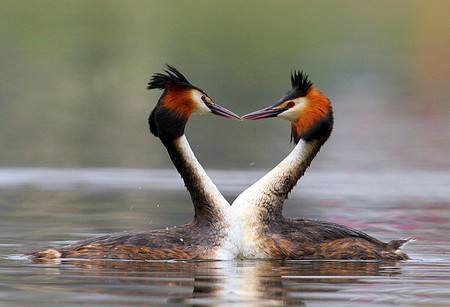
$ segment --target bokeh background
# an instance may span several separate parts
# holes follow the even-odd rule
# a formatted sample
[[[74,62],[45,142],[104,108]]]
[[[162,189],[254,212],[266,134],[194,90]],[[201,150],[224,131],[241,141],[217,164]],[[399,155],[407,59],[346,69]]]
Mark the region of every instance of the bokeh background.
[[[272,104],[290,88],[290,72],[295,69],[304,70],[319,89],[331,99],[335,112],[335,131],[313,165],[313,169],[342,170],[450,170],[450,1],[97,1],[2,1],[0,5],[0,167],[89,167],[172,168],[163,146],[148,132],[147,117],[160,95],[157,91],[148,92],[145,88],[150,75],[163,70],[165,62],[174,65],[194,84],[205,90],[216,102],[241,114]],[[268,169],[290,151],[288,123],[275,119],[256,122],[238,122],[212,116],[197,116],[188,123],[187,136],[199,159],[209,169]]]

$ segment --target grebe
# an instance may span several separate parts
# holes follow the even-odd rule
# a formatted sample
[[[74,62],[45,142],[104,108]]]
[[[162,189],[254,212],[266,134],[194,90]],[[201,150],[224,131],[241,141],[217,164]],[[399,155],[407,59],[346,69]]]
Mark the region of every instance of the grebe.
[[[62,248],[50,249],[30,254],[32,259],[39,260],[61,258],[108,259],[151,260],[186,259],[220,259],[224,260],[236,258],[240,248],[241,234],[238,221],[230,209],[230,205],[218,190],[194,155],[184,134],[185,125],[192,114],[200,114],[211,113],[228,118],[241,119],[236,114],[214,103],[210,97],[201,89],[193,85],[174,67],[168,65],[165,74],[160,73],[154,74],[148,85],[148,89],[160,89],[164,91],[149,117],[149,127],[151,132],[160,139],[166,148],[173,163],[183,179],[186,187],[191,196],[195,211],[193,221],[188,224],[171,228],[141,232],[121,232],[85,240]]]
[[[233,210],[241,222],[241,228],[243,235],[240,257],[249,258],[306,259],[319,259],[400,260],[408,259],[408,256],[399,249],[407,240],[393,240],[388,243],[384,243],[360,231],[330,222],[305,219],[292,219],[283,217],[282,212],[284,202],[290,192],[304,173],[322,146],[330,136],[333,126],[333,115],[330,101],[314,87],[305,74],[294,71],[291,75],[292,89],[275,104],[266,108],[245,115],[241,118],[252,120],[274,117],[285,119],[291,122],[291,139],[294,143],[295,147],[290,154],[273,169],[236,198],[232,205]]]

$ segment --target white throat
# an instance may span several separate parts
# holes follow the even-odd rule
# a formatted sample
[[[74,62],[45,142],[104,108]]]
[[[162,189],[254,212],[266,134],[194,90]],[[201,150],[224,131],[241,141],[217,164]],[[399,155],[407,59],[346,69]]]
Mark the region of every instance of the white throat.
[[[280,199],[280,194],[277,192],[278,186],[284,184],[285,178],[289,177],[293,173],[295,168],[300,166],[309,156],[312,150],[312,145],[301,139],[299,142],[287,157],[281,161],[278,165],[255,183],[239,195],[232,204],[232,210],[238,218],[241,224],[241,228],[243,235],[243,239],[241,253],[243,257],[260,258],[265,258],[266,256],[262,250],[258,247],[259,235],[260,230],[267,226],[262,219],[263,215],[266,214],[270,206],[282,206],[285,199]]]
[[[240,249],[242,235],[239,222],[233,211],[231,209],[230,205],[207,174],[206,172],[195,156],[185,136],[183,135],[178,139],[177,144],[186,162],[197,176],[199,178],[198,187],[206,196],[212,209],[212,213],[219,217],[219,223],[222,225],[216,225],[226,232],[226,234],[217,251],[217,259],[221,259],[226,260],[231,259],[235,259]],[[200,235],[208,235],[206,234],[197,234]]]
[[[185,161],[190,164],[195,173],[197,174],[200,179],[199,184],[201,185],[200,187],[208,197],[216,209],[226,215],[230,213],[230,205],[207,174],[206,172],[195,156],[190,146],[188,141],[184,135],[179,138],[178,145],[182,153],[185,157]]]

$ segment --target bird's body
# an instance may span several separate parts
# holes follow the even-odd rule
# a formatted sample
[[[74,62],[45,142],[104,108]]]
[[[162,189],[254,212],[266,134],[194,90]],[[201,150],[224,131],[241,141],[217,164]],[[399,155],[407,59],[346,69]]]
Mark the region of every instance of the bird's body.
[[[166,148],[171,160],[182,177],[186,187],[190,194],[194,206],[195,214],[192,222],[185,225],[164,229],[141,232],[121,232],[85,240],[62,248],[50,249],[30,254],[33,259],[75,258],[94,259],[162,260],[175,259],[234,259],[238,253],[240,246],[241,235],[239,223],[231,210],[229,204],[208,176],[192,151],[184,134],[184,128],[190,116],[196,113],[212,113],[226,117],[240,119],[237,115],[217,105],[207,96],[205,92],[189,83],[186,78],[173,67],[169,66],[165,74],[155,74],[149,84],[148,89],[158,88],[164,91],[156,106],[149,116],[149,124],[151,132],[160,139]]]
[[[240,220],[243,237],[240,256],[244,258],[293,259],[316,259],[399,260],[409,258],[398,248],[408,240],[395,240],[388,243],[384,243],[362,232],[338,224],[322,221],[303,219],[290,219],[283,217],[282,211],[284,202],[298,181],[303,175],[322,146],[330,136],[333,126],[333,114],[331,105],[328,99],[317,90],[303,73],[298,72],[291,75],[292,89],[280,101],[270,107],[242,116],[247,119],[259,119],[276,116],[291,121],[291,138],[296,145],[290,154],[273,169],[254,184],[238,196],[231,207]]]
[[[38,252],[32,255],[34,259],[77,258],[78,259],[115,259],[138,260],[207,259],[221,259],[226,260],[235,258],[237,253],[238,245],[227,240],[232,237],[219,223],[212,228],[210,223],[205,225],[195,222],[189,224],[165,229],[154,230],[139,232],[120,232],[84,240],[71,245],[56,249],[50,249]]]
[[[264,227],[254,229],[255,236],[251,239],[251,243],[248,245],[245,239],[243,243],[242,256],[246,258],[273,259],[330,260],[398,260],[407,259],[406,255],[397,249],[407,241],[403,240],[394,240],[387,243],[382,242],[360,231],[334,223],[317,220],[283,218],[275,221],[272,221]],[[244,238],[248,234],[244,229]]]

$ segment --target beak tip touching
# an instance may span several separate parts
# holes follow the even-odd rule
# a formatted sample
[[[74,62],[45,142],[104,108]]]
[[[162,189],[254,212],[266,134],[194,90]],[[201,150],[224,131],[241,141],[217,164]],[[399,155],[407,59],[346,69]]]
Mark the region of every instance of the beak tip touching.
[[[229,110],[221,106],[216,104],[208,106],[213,114],[221,116],[226,118],[233,119],[241,121],[248,120],[257,120],[271,117],[275,117],[279,115],[283,110],[279,109],[275,109],[271,107],[248,113],[242,116],[240,116]]]
[[[233,112],[217,104],[208,104],[207,106],[213,114],[227,118],[239,120],[242,120],[240,116],[239,116]]]
[[[252,114],[250,113],[248,113],[244,115],[240,118],[243,120],[254,120],[254,118],[252,118]]]
[[[266,108],[249,113],[246,114],[242,116],[242,119],[249,120],[257,120],[271,117],[275,117],[282,112],[279,111],[281,110],[274,109],[270,107],[268,108]]]

